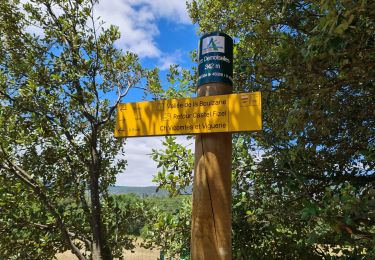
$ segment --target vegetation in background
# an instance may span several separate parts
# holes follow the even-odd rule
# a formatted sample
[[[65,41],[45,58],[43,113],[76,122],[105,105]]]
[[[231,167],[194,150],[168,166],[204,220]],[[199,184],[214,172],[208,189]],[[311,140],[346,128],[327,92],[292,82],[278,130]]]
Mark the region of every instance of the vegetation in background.
[[[374,123],[375,57],[375,5],[374,1],[323,0],[315,1],[227,0],[193,0],[188,5],[191,18],[198,25],[201,33],[220,30],[235,38],[234,59],[234,92],[262,91],[264,129],[260,133],[234,134],[233,167],[233,258],[238,259],[310,259],[326,257],[328,249],[340,250],[343,256],[370,259],[375,256]],[[93,1],[32,0],[21,6],[18,0],[0,1],[0,257],[7,259],[29,258],[50,259],[58,252],[70,250],[80,259],[121,257],[123,247],[132,249],[134,236],[142,234],[148,246],[159,246],[169,255],[184,255],[189,251],[190,231],[190,206],[188,197],[182,204],[178,198],[165,206],[157,199],[141,199],[135,196],[108,196],[108,186],[114,184],[116,174],[125,169],[126,161],[114,159],[122,152],[123,140],[115,140],[112,134],[114,106],[133,88],[141,87],[154,94],[155,99],[190,95],[194,87],[194,75],[173,65],[168,78],[171,85],[162,93],[156,70],[146,70],[140,66],[136,55],[117,50],[112,43],[120,37],[117,28],[112,26],[105,30],[93,16]],[[154,179],[162,188],[177,196],[186,185],[191,185],[192,153],[185,147],[177,144],[174,138],[167,137],[164,151],[153,151],[153,157],[162,169]],[[39,35],[30,34],[30,26],[35,26],[43,32]],[[104,98],[117,94],[116,102]]]
[[[158,172],[154,177],[153,182],[158,183],[158,189],[165,190],[169,192],[170,196],[174,196],[185,193],[188,186],[192,185],[192,175],[194,159],[192,151],[186,147],[181,145],[176,142],[176,137],[170,136],[169,137],[165,137],[165,141],[162,142],[162,144],[166,149],[162,150],[153,149],[151,156],[154,161],[158,163],[157,167],[161,169],[161,172]]]
[[[169,197],[165,197],[153,196],[143,197],[133,194],[123,194],[121,195],[113,195],[112,197],[116,207],[114,207],[118,220],[127,219],[121,223],[115,221],[117,227],[112,232],[116,231],[121,228],[126,230],[126,234],[135,237],[142,237],[142,247],[161,250],[166,257],[183,257],[183,259],[189,259],[190,245],[190,236],[191,200],[191,195],[185,195]],[[130,216],[126,213],[133,212]]]
[[[116,174],[125,169],[126,161],[118,156],[123,154],[123,140],[113,138],[114,110],[132,88],[141,88],[148,92],[158,94],[161,90],[158,77],[158,70],[148,70],[141,68],[137,55],[116,49],[114,43],[120,36],[118,28],[111,26],[104,28],[102,22],[96,19],[93,12],[95,1],[89,0],[76,1],[60,0],[34,0],[21,4],[19,0],[0,1],[0,202],[0,257],[7,259],[29,258],[28,253],[35,259],[50,259],[58,252],[70,250],[80,259],[109,259],[122,256],[122,248],[132,248],[132,238],[127,236],[126,227],[139,212],[130,205],[118,205],[108,194],[108,186],[115,184]],[[37,29],[39,34],[30,33]]]
[[[200,32],[222,31],[235,38],[234,57],[234,92],[262,91],[263,132],[234,135],[233,168],[233,250],[235,259],[272,259],[276,258],[297,259],[310,259],[326,257],[329,248],[334,248],[334,253],[341,251],[343,257],[373,258],[375,254],[374,125],[375,57],[375,3],[366,0],[354,1],[263,1],[243,1],[193,0],[188,6],[191,19],[199,25]],[[180,171],[177,163],[157,155],[165,152],[159,151],[154,153],[154,157],[163,168],[155,181],[173,193],[178,193],[180,183],[192,182],[181,178],[192,178],[187,165]],[[168,154],[181,154],[183,147],[166,142]]]
[[[191,209],[192,205],[190,196],[185,196],[187,195],[170,198],[166,198],[162,199],[161,198],[153,199],[154,205],[146,214],[146,220],[145,225],[142,230],[141,235],[144,240],[143,246],[147,248],[156,248],[162,251],[165,257],[179,257],[182,259],[189,259],[190,251]]]

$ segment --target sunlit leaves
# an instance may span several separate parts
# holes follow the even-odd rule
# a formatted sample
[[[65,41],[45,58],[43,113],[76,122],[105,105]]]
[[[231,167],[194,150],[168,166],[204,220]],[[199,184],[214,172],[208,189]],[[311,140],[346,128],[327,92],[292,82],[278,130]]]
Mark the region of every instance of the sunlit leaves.
[[[95,1],[88,0],[76,1],[48,1],[36,0],[23,3],[16,1],[1,1],[0,6],[0,139],[1,148],[0,157],[0,177],[6,180],[4,184],[5,194],[11,193],[13,185],[21,185],[28,195],[21,202],[17,196],[20,210],[27,212],[33,204],[39,213],[34,216],[39,228],[26,232],[18,230],[30,244],[35,244],[35,250],[29,253],[36,259],[44,259],[52,257],[54,253],[69,249],[70,239],[80,248],[85,244],[86,250],[90,253],[93,237],[98,234],[103,237],[102,252],[106,259],[112,250],[116,256],[120,257],[123,244],[129,247],[133,241],[125,238],[113,243],[114,234],[105,232],[106,228],[111,229],[114,221],[110,212],[117,206],[112,203],[108,193],[108,186],[114,184],[118,173],[126,168],[122,139],[116,140],[113,135],[115,105],[123,101],[130,90],[136,87],[160,95],[161,89],[158,77],[158,70],[148,70],[141,67],[137,55],[119,49],[113,44],[121,37],[117,26],[102,27],[103,23],[96,19],[93,10]],[[0,255],[9,258],[25,258],[21,247],[17,247],[11,252],[0,251]],[[14,164],[19,166],[31,181],[35,182],[33,186],[22,180],[22,175],[16,175]],[[18,218],[13,218],[11,212],[1,211],[0,220],[16,223]],[[1,245],[13,245],[9,236],[9,240],[1,240]],[[123,237],[125,231],[121,230],[116,234],[118,238]],[[49,228],[50,235],[46,236],[44,226]],[[47,245],[49,250],[39,250]],[[1,203],[8,203],[5,198]]]
[[[365,249],[372,255],[373,240],[361,237],[369,234],[374,235],[374,223],[354,223],[352,214],[347,212],[346,207],[363,206],[366,210],[359,213],[364,219],[372,216],[372,210],[364,205],[369,200],[364,190],[373,189],[374,179],[374,165],[369,156],[373,151],[373,137],[374,119],[372,110],[374,82],[374,4],[370,1],[235,1],[197,1],[189,3],[189,14],[202,33],[218,30],[225,32],[235,38],[234,82],[236,91],[262,91],[263,103],[263,132],[256,134],[250,134],[247,140],[255,143],[264,154],[260,161],[256,161],[253,173],[247,173],[246,165],[251,165],[252,161],[233,164],[249,177],[249,184],[244,191],[246,196],[239,192],[240,204],[235,204],[234,208],[243,209],[234,219],[235,239],[239,239],[247,233],[251,243],[235,241],[243,255],[254,254],[255,258],[264,257],[304,258],[306,250],[322,257],[325,253],[311,246],[315,243],[328,243]],[[350,189],[352,201],[343,199],[342,193]],[[327,214],[334,204],[337,208],[336,214]],[[346,255],[357,255],[357,251],[345,250]],[[339,223],[340,232],[330,223]],[[251,222],[240,222],[247,217]],[[348,223],[357,227],[352,228]]]
[[[171,196],[174,196],[183,193],[186,187],[192,184],[191,181],[192,181],[193,161],[194,160],[192,150],[176,142],[176,137],[166,137],[163,143],[165,150],[153,150],[151,155],[153,160],[158,163],[157,167],[162,169],[154,177],[153,182],[158,183],[159,188],[163,189],[168,190]]]

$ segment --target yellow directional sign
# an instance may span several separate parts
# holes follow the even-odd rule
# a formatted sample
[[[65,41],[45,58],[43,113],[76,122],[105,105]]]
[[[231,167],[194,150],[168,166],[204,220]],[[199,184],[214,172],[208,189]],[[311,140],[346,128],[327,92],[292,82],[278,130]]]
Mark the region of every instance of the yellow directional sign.
[[[169,135],[191,134],[225,132],[258,131],[262,129],[261,110],[261,92],[254,92],[252,93],[246,93],[190,98],[131,103],[119,104],[117,108],[117,116],[115,132],[115,137],[127,137],[146,136]]]

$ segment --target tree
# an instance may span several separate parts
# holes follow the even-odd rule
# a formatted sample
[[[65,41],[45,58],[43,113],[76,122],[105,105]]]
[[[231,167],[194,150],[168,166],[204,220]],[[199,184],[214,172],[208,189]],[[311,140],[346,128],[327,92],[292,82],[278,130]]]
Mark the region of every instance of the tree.
[[[319,258],[327,255],[328,250],[334,248],[348,257],[364,254],[370,258],[374,255],[374,235],[375,231],[374,214],[374,121],[373,106],[375,77],[374,60],[375,4],[366,0],[354,1],[240,1],[194,0],[187,6],[193,22],[198,24],[201,33],[219,30],[231,35],[235,39],[234,56],[234,92],[261,91],[263,108],[263,132],[236,135],[233,159],[234,196],[233,213],[233,252],[240,259],[245,257],[264,258]],[[253,154],[261,153],[261,157],[255,160]]]
[[[178,205],[175,205],[172,211],[169,211],[157,204],[147,210],[146,213],[145,223],[141,233],[142,237],[146,241],[142,244],[146,248],[159,248],[167,258],[172,258],[189,259],[190,246],[191,214],[191,196],[186,197],[175,197],[178,201]],[[173,202],[164,198],[163,200],[167,203]]]
[[[68,0],[33,0],[21,5],[18,0],[9,0],[0,3],[0,179],[0,256],[9,259],[23,257],[29,249],[34,258],[44,259],[53,257],[56,252],[70,250],[80,259],[110,259],[121,256],[122,246],[131,246],[131,239],[125,235],[126,230],[119,230],[120,234],[112,231],[115,204],[108,194],[108,186],[114,184],[116,174],[125,169],[126,161],[117,156],[124,154],[122,139],[117,140],[113,138],[114,114],[116,106],[134,87],[157,93],[161,90],[156,71],[141,68],[137,55],[116,49],[114,43],[120,36],[118,29],[111,25],[106,30],[93,13],[95,0],[72,1]],[[38,29],[41,33],[33,34],[32,29]],[[18,243],[26,242],[22,247]]]

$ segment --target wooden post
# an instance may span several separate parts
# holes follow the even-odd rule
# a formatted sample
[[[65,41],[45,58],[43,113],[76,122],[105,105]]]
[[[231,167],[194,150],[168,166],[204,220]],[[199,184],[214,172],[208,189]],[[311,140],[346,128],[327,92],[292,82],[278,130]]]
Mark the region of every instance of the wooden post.
[[[209,134],[200,134],[196,136],[195,149],[195,164],[193,190],[193,204],[191,238],[191,260],[232,260],[231,239],[231,205],[232,201],[231,188],[232,133],[211,133]],[[197,92],[198,96],[203,96],[220,95],[232,93],[231,74],[232,59],[230,62],[230,70],[222,70],[223,64],[215,68],[220,68],[219,72],[227,73],[226,77],[230,81],[209,77],[199,77]],[[212,68],[211,64],[207,66],[202,51],[204,48],[204,39],[212,41],[212,35],[219,35],[227,37],[232,41],[230,37],[221,33],[212,33],[201,38],[199,54],[200,58],[199,67],[199,75],[212,75],[212,69],[209,74],[205,68]],[[225,42],[227,48],[233,50],[232,43]],[[214,47],[219,47],[220,42],[219,39]],[[223,51],[223,56],[228,54]],[[216,51],[213,55],[218,55]],[[209,82],[213,80],[217,82]]]

